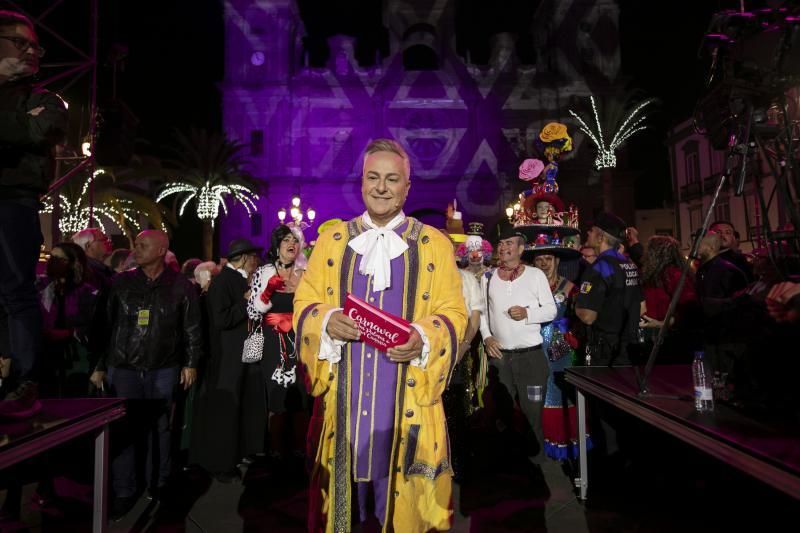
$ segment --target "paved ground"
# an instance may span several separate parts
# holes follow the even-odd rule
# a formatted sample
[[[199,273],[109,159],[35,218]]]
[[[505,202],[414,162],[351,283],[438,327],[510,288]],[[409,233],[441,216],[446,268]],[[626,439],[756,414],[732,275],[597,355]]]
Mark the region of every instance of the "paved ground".
[[[562,533],[736,531],[794,531],[800,514],[800,503],[664,435],[642,426],[633,431],[633,451],[624,462],[594,459],[589,503],[577,502],[571,480],[558,463],[548,462],[540,471],[524,457],[509,452],[500,440],[495,454],[484,449],[468,479],[454,485],[455,522],[453,532],[541,532]],[[128,517],[110,526],[111,532],[262,532],[304,531],[307,504],[306,483],[301,462],[273,464],[258,461],[246,470],[243,481],[222,485],[195,468],[181,474],[162,503],[152,502],[142,497]],[[36,468],[26,469],[22,519],[0,521],[0,531],[90,531],[91,504],[89,478],[74,471],[57,479],[56,488],[63,500],[57,506],[41,510],[31,502]],[[51,457],[50,462],[63,468],[88,463],[82,452],[73,449]]]

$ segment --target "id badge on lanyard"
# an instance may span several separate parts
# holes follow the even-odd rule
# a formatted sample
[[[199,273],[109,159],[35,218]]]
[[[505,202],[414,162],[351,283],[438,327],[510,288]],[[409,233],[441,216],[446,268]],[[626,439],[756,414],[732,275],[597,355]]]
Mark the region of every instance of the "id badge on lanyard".
[[[137,314],[137,327],[145,327],[149,326],[150,318],[150,309],[140,309]]]

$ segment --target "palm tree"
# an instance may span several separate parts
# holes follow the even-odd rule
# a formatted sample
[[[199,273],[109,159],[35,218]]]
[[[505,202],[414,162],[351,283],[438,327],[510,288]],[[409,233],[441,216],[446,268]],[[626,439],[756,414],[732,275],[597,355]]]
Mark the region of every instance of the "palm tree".
[[[187,206],[194,201],[196,205],[196,213],[203,223],[203,253],[206,260],[211,260],[213,248],[213,233],[215,222],[220,214],[220,208],[227,215],[228,209],[226,198],[230,196],[236,202],[240,202],[249,215],[257,210],[255,202],[259,198],[255,191],[259,185],[246,169],[246,163],[243,153],[244,145],[230,140],[222,134],[210,133],[204,130],[191,130],[188,135],[176,132],[177,147],[175,157],[165,162],[180,177],[166,182],[155,199],[157,203],[174,194],[174,203],[178,216],[183,216]]]
[[[147,226],[166,230],[165,222],[174,223],[171,213],[154,202],[147,193],[140,189],[136,184],[141,183],[141,177],[134,169],[136,163],[131,167],[123,169],[100,168],[77,176],[55,193],[44,199],[42,213],[54,213],[54,196],[57,197],[59,212],[58,228],[62,235],[67,236],[91,226],[101,227],[108,233],[111,227],[117,227],[132,244],[135,234]]]
[[[637,103],[629,96],[623,99],[610,99],[605,101],[603,119],[598,111],[594,96],[589,96],[594,120],[583,118],[572,110],[568,111],[578,122],[581,130],[591,141],[597,149],[595,164],[596,169],[602,171],[603,203],[604,210],[610,213],[613,209],[611,169],[616,167],[616,153],[631,136],[647,128],[645,108],[656,103],[657,99],[649,98]],[[593,127],[587,125],[593,122]]]

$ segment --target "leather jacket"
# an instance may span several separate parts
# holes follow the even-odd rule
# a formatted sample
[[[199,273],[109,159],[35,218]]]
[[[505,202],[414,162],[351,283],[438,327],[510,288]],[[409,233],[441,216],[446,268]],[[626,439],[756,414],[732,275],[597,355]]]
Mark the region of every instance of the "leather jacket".
[[[119,274],[113,279],[107,306],[107,323],[111,325],[110,338],[106,353],[97,366],[97,370],[104,370],[108,367],[121,367],[142,370],[151,370],[177,366],[197,368],[204,350],[201,327],[201,313],[198,291],[184,276],[166,267],[157,279],[150,281],[139,267]]]

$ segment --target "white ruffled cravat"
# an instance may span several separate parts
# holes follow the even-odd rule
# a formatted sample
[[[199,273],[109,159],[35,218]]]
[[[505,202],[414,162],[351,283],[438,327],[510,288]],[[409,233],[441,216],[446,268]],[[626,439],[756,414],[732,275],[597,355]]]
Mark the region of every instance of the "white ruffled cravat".
[[[385,226],[379,228],[375,226],[367,212],[362,215],[362,220],[369,229],[360,234],[349,242],[349,246],[358,254],[362,256],[359,265],[359,272],[363,275],[369,275],[373,277],[372,285],[374,291],[383,291],[391,286],[391,260],[400,256],[408,249],[408,245],[394,230],[405,221],[406,217],[402,211]]]

